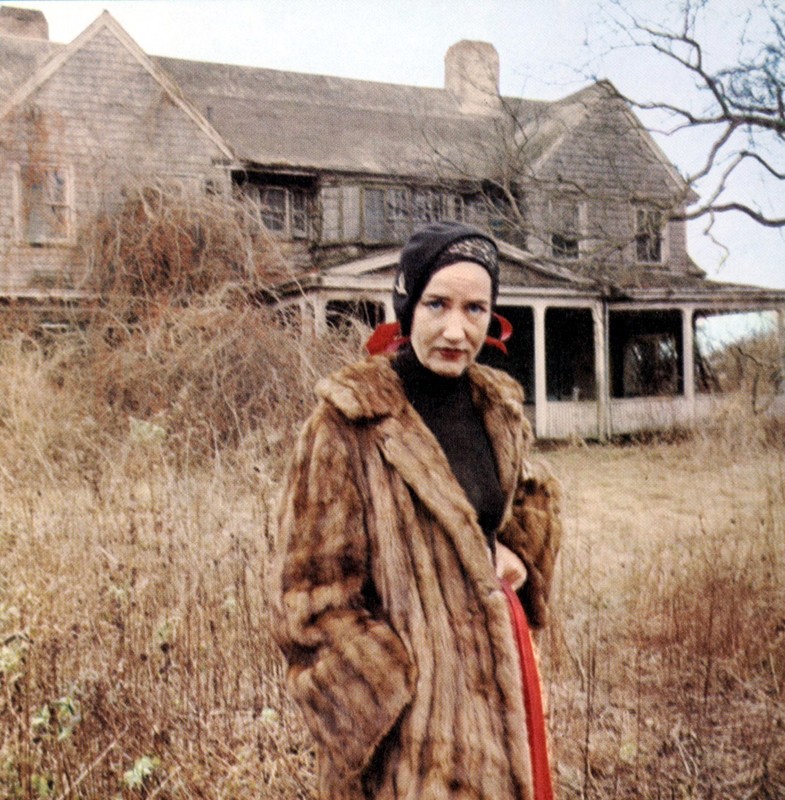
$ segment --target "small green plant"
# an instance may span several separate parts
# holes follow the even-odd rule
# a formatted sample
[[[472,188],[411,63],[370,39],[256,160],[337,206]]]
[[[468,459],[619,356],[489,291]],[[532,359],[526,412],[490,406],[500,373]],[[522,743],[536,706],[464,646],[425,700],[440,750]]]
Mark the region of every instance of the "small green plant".
[[[82,720],[79,701],[70,695],[66,695],[42,706],[33,716],[31,720],[31,726],[34,734],[41,736],[52,735],[60,742],[70,738],[77,726]]]
[[[154,756],[149,756],[145,755],[137,759],[131,768],[123,773],[123,785],[130,790],[142,791],[150,783],[153,777],[160,767],[160,759]]]

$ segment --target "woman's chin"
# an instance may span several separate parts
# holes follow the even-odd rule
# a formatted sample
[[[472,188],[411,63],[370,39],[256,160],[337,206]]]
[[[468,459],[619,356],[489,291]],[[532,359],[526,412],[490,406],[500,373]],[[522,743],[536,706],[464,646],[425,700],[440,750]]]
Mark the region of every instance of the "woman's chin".
[[[435,354],[428,358],[425,366],[433,372],[444,377],[459,377],[465,370],[470,362],[465,353],[454,356],[450,355]]]

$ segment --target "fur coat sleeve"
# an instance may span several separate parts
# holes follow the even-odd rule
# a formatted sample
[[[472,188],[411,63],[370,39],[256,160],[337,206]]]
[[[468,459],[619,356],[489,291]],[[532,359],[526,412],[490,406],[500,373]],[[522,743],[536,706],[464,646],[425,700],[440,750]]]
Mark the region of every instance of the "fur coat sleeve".
[[[538,630],[546,625],[548,617],[548,601],[555,564],[562,537],[560,484],[544,461],[525,461],[522,465],[512,503],[512,513],[510,519],[499,532],[498,539],[519,556],[527,568],[527,578],[518,594],[531,627]]]
[[[388,733],[411,698],[415,679],[413,663],[403,643],[379,612],[374,613],[375,602],[368,581],[369,542],[364,529],[363,503],[352,463],[352,441],[345,436],[346,428],[336,424],[335,410],[322,404],[303,430],[286,482],[280,513],[280,529],[284,535],[276,596],[278,603],[275,636],[290,666],[287,679],[290,693],[302,709],[310,730],[335,767],[348,775],[358,774],[366,767],[381,740]]]

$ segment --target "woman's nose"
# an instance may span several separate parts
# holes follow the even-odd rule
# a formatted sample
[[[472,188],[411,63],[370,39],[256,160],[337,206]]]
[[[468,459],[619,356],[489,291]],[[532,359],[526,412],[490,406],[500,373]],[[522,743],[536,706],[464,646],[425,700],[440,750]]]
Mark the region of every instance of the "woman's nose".
[[[465,335],[465,329],[461,315],[456,311],[452,311],[447,316],[443,333],[444,338],[450,341],[461,341]]]

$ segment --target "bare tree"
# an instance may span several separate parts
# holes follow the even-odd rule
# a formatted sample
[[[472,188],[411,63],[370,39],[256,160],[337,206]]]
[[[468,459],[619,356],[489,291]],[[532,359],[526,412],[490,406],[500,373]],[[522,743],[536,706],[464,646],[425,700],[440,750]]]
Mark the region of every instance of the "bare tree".
[[[777,0],[763,0],[746,6],[738,17],[728,5],[709,0],[680,0],[670,23],[649,23],[636,11],[630,11],[621,0],[610,0],[604,9],[614,28],[615,42],[613,49],[642,48],[664,59],[691,80],[697,90],[693,102],[674,102],[672,98],[625,98],[639,111],[665,112],[669,121],[666,134],[705,131],[705,144],[701,151],[701,162],[685,177],[690,187],[700,184],[702,199],[684,215],[686,219],[709,218],[709,229],[717,215],[738,211],[764,227],[785,228],[785,96],[785,11]],[[734,63],[719,63],[717,41],[710,40],[710,29],[723,14],[725,45],[732,45]],[[741,187],[743,181],[770,188],[754,198]]]

